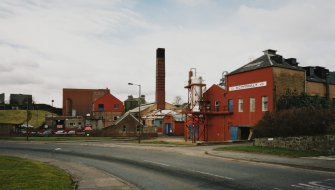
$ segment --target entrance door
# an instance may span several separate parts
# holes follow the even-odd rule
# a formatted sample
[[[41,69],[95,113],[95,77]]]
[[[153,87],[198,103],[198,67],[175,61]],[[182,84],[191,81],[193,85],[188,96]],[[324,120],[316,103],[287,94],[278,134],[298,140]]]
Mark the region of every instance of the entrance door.
[[[230,140],[238,140],[238,127],[230,127]]]

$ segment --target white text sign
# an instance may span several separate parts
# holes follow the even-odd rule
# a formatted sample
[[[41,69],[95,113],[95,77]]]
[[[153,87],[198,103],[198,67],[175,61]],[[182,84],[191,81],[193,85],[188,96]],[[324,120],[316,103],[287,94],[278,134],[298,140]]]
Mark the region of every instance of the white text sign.
[[[229,91],[234,91],[247,89],[254,88],[262,87],[267,86],[267,82],[265,81],[261,82],[260,82],[248,84],[235,86],[229,87]]]

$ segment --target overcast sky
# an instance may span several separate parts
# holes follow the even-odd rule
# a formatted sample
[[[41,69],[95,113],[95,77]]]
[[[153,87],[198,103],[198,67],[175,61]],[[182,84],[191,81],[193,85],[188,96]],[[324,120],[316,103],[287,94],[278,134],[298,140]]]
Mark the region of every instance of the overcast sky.
[[[295,1],[275,0],[257,0],[253,1],[241,0],[141,0],[25,0],[0,0],[0,93],[5,93],[8,101],[10,93],[32,94],[35,102],[51,104],[53,98],[57,107],[62,107],[62,88],[109,88],[116,97],[123,101],[131,94],[137,97],[138,89],[134,86],[127,86],[128,82],[141,84],[143,93],[149,101],[154,101],[155,91],[155,52],[158,47],[166,49],[166,96],[168,102],[172,102],[175,96],[180,96],[187,102],[187,92],[184,88],[190,68],[196,68],[199,76],[203,76],[208,87],[219,82],[223,71],[232,71],[254,59],[262,55],[264,49],[274,49],[286,58],[296,57],[301,66],[312,66],[319,65],[335,71],[335,0],[299,0]]]

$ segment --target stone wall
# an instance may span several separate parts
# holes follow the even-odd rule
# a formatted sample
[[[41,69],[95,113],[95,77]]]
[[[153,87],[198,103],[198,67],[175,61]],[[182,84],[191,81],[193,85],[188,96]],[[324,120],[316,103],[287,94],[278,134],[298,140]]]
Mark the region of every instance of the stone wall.
[[[256,138],[255,141],[255,146],[269,147],[284,148],[296,150],[309,150],[321,152],[325,152],[334,154],[335,152],[335,135],[325,135],[323,136],[309,136],[297,137],[293,137],[279,138],[281,137],[273,138]]]

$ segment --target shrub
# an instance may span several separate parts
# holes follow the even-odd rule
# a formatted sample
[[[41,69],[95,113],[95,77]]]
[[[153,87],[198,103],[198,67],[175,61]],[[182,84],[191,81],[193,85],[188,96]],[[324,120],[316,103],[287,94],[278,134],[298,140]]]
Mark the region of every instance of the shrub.
[[[292,91],[288,89],[285,95],[281,96],[276,103],[276,106],[277,110],[282,110],[286,109],[299,108],[306,107],[319,108],[328,109],[329,107],[329,102],[325,97],[321,97],[317,95],[315,96],[310,96],[305,93],[298,94],[296,91]]]
[[[262,119],[257,123],[254,129],[254,134],[256,138],[267,137],[278,137],[301,136],[309,136],[326,134],[335,132],[334,131],[335,116],[334,113],[328,110],[320,108],[310,107],[304,107],[300,108],[296,108],[286,109],[270,113],[266,113]]]

